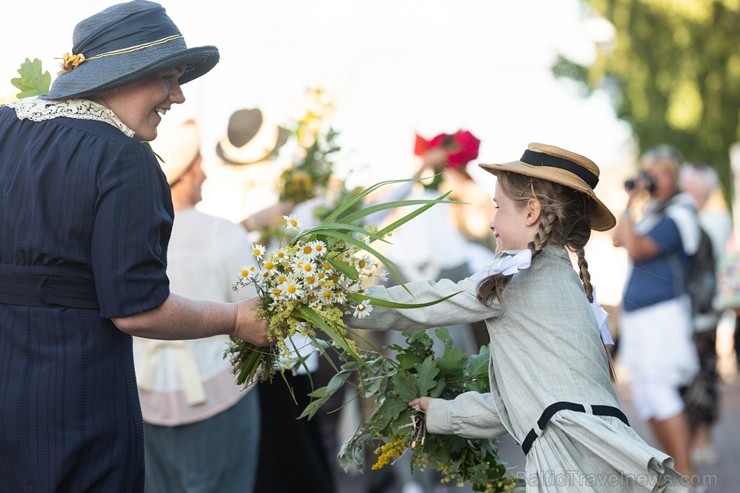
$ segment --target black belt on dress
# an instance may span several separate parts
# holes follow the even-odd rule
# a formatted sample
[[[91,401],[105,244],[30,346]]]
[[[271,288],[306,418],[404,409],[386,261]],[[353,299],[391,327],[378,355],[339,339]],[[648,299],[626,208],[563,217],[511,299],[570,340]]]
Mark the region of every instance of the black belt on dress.
[[[564,401],[560,401],[547,406],[537,421],[537,425],[540,431],[539,434],[535,428],[530,429],[521,446],[525,456],[529,452],[535,440],[541,435],[550,419],[558,412],[562,410],[568,410],[585,413],[588,412],[584,405],[576,403]],[[591,410],[590,414],[615,417],[619,419],[629,426],[628,419],[621,410],[615,407],[606,405],[590,405]]]
[[[0,277],[0,304],[40,307],[65,307],[89,309],[99,309],[99,304],[96,293],[94,281],[90,279],[65,277],[53,275],[23,275],[3,273]]]

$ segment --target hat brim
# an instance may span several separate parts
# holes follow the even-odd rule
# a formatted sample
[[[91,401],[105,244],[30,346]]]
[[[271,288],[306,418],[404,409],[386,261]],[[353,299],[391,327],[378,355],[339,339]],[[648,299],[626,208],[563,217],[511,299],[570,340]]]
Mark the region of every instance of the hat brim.
[[[38,97],[42,99],[62,99],[88,96],[102,91],[119,87],[144,79],[166,69],[179,66],[185,66],[185,71],[178,81],[182,85],[208,73],[218,62],[220,57],[218,49],[214,46],[205,46],[186,49],[184,42],[161,45],[154,61],[151,53],[146,50],[130,53],[124,56],[113,56],[87,60],[69,72],[59,76],[54,82],[49,92]]]
[[[245,165],[254,164],[262,162],[274,153],[284,145],[285,145],[290,134],[288,130],[278,125],[278,133],[275,146],[267,153],[262,157],[260,159],[247,161],[236,161],[227,157],[220,142],[217,143],[216,148],[216,154],[224,163],[237,166],[240,165]],[[244,145],[250,145],[248,143]]]
[[[591,187],[584,181],[572,173],[562,169],[546,166],[535,166],[519,161],[514,161],[509,163],[497,164],[478,164],[481,168],[495,175],[500,172],[509,172],[546,180],[561,184],[585,194],[589,197],[594,205],[591,216],[591,229],[598,231],[606,231],[616,226],[616,219],[611,212],[596,195]]]

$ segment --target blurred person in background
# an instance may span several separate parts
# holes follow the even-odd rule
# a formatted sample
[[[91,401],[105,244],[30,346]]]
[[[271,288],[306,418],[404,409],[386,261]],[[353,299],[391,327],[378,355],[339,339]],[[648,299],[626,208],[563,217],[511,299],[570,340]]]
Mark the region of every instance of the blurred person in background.
[[[647,150],[641,157],[641,170],[638,177],[625,183],[629,197],[623,214],[616,227],[613,238],[615,245],[626,249],[630,263],[630,267],[623,297],[621,318],[619,360],[629,373],[632,396],[639,418],[647,421],[661,449],[674,458],[677,471],[688,476],[695,474],[690,455],[691,437],[680,389],[690,383],[698,371],[698,359],[692,339],[693,325],[690,301],[685,280],[691,257],[699,246],[700,232],[693,201],[689,195],[681,192],[678,187],[679,170],[683,160],[681,154],[671,146],[662,146]],[[647,201],[638,219],[636,207],[646,196]]]
[[[710,307],[694,314],[694,339],[699,359],[699,372],[684,393],[687,415],[692,434],[692,459],[695,466],[713,465],[719,458],[716,450],[712,445],[711,430],[718,417],[720,392],[718,385],[719,381],[717,369],[718,360],[717,347],[717,326],[722,313]],[[719,181],[716,171],[707,165],[686,163],[681,168],[679,182],[680,189],[689,194],[693,200],[698,213],[700,225],[711,241],[712,252],[711,261],[716,265],[724,251],[732,231],[732,219],[722,199]]]

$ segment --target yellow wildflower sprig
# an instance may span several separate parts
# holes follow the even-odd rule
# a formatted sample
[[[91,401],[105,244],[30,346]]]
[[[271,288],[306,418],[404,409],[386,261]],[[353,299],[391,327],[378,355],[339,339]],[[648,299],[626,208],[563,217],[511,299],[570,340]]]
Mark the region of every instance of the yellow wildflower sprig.
[[[374,452],[378,457],[376,463],[372,465],[372,470],[378,470],[385,466],[394,462],[408,449],[407,436],[399,435],[392,435],[391,440],[378,447]]]

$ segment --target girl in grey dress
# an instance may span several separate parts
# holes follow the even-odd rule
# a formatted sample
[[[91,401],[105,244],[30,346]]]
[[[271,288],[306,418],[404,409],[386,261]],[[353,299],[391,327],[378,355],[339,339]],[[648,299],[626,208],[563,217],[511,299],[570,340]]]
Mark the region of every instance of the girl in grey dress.
[[[522,447],[527,457],[525,480],[527,492],[646,491],[686,491],[691,479],[676,472],[671,457],[645,443],[630,427],[621,410],[612,380],[611,362],[605,348],[609,332],[600,329],[604,321],[594,295],[584,249],[592,230],[604,231],[613,228],[616,219],[594,193],[600,169],[589,159],[558,147],[531,143],[520,160],[504,164],[480,164],[498,177],[494,199],[496,210],[491,226],[498,248],[492,269],[456,283],[448,280],[412,282],[403,287],[371,287],[367,295],[403,303],[426,303],[454,294],[450,299],[425,308],[391,309],[375,306],[370,316],[350,322],[359,328],[406,330],[485,320],[490,338],[490,393],[467,392],[452,400],[420,397],[408,405],[425,412],[428,432],[493,439],[508,431]],[[570,253],[576,257],[578,272],[573,268]]]

